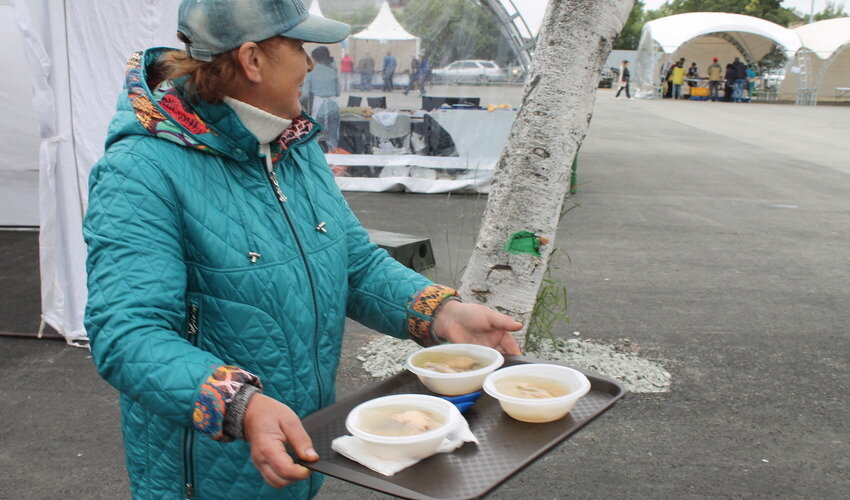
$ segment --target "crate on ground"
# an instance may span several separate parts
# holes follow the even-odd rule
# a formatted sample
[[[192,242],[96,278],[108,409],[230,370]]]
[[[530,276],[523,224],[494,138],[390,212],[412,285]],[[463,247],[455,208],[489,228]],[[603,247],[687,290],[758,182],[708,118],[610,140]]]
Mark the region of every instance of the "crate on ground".
[[[709,89],[706,87],[691,87],[690,90],[690,94],[692,97],[696,96],[701,97],[705,97],[709,96]]]

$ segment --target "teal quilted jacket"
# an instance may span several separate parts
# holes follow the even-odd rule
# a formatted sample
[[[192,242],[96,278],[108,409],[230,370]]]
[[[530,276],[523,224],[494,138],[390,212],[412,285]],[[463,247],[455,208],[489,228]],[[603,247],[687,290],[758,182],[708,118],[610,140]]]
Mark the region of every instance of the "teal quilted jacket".
[[[251,462],[246,441],[229,441],[222,431],[222,419],[233,393],[245,383],[262,386],[264,393],[288,405],[303,417],[333,402],[345,317],[396,337],[411,337],[427,346],[434,307],[451,292],[402,266],[371,242],[341,194],[314,137],[319,127],[307,116],[298,117],[273,145],[274,173],[267,173],[258,142],[227,105],[186,100],[181,84],[156,81],[155,61],[165,48],[141,52],[128,62],[126,85],[109,129],[106,153],[93,168],[90,178],[90,198],[84,228],[89,251],[86,326],[97,371],[120,392],[126,458],[134,498],[309,498],[321,484],[318,475],[279,491],[265,484]]]

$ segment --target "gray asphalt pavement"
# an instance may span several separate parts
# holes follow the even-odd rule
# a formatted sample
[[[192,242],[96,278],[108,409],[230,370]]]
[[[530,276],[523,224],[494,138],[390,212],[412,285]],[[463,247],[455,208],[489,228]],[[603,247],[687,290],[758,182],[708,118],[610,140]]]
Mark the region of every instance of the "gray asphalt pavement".
[[[850,422],[848,418],[850,341],[850,170],[850,148],[846,136],[850,108],[798,108],[787,106],[658,101],[613,101],[609,91],[600,91],[590,132],[579,158],[579,191],[569,202],[581,205],[564,217],[555,245],[562,251],[552,275],[569,289],[571,322],[560,334],[580,331],[582,338],[616,342],[626,339],[643,355],[662,362],[673,375],[672,391],[664,394],[631,394],[596,421],[495,490],[490,498],[587,498],[774,497],[845,498],[850,487]],[[97,377],[86,352],[58,342],[0,338],[0,498],[127,498],[116,393]],[[348,193],[350,203],[367,227],[431,238],[439,265],[430,276],[451,285],[469,256],[486,201],[484,196]],[[38,326],[37,268],[31,257],[37,241],[34,234],[0,232],[0,331],[32,331]],[[352,393],[371,381],[354,358],[374,333],[350,323],[338,393]],[[376,493],[330,479],[319,498],[384,498]],[[825,127],[814,135],[821,116]]]

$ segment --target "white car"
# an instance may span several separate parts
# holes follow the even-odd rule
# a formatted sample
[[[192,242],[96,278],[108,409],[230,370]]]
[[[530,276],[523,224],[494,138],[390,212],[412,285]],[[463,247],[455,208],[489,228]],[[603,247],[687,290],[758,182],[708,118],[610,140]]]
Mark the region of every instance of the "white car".
[[[472,82],[479,83],[504,82],[508,80],[507,76],[503,70],[493,61],[483,60],[459,60],[451,63],[444,67],[432,70],[432,74],[435,79],[448,82]]]

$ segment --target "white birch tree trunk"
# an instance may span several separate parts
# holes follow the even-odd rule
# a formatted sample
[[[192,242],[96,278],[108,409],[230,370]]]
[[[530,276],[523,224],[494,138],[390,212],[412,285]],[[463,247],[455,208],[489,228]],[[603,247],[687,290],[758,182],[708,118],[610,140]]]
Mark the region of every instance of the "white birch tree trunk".
[[[460,292],[466,301],[487,305],[527,325],[553,249],[560,214],[570,183],[570,168],[589,126],[601,67],[609,53],[614,39],[623,27],[633,4],[633,0],[550,0],[537,42],[533,64],[525,86],[522,104],[495,172],[483,221],[473,254],[461,279]],[[539,256],[528,253],[511,254],[504,249],[511,235],[522,231],[532,232],[540,238]],[[516,335],[522,345],[525,333],[525,328]]]

